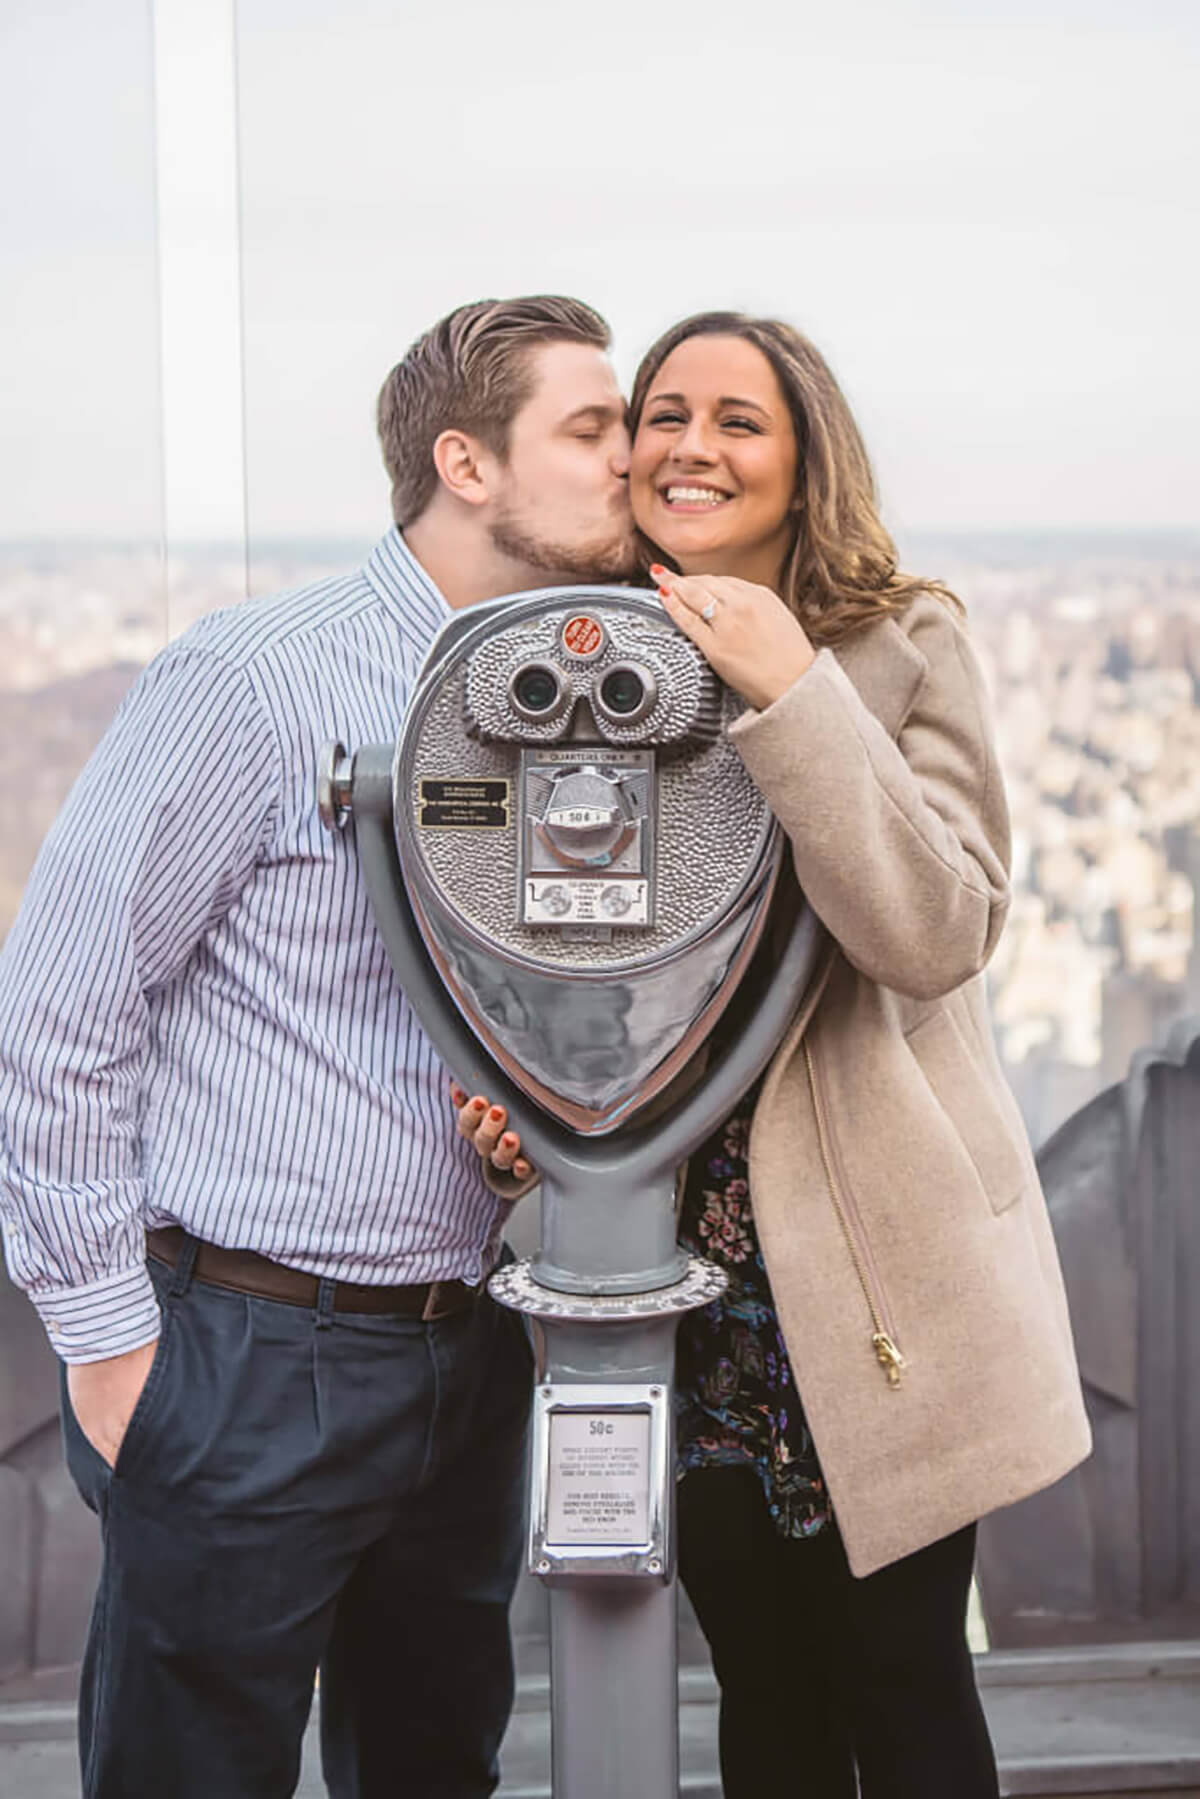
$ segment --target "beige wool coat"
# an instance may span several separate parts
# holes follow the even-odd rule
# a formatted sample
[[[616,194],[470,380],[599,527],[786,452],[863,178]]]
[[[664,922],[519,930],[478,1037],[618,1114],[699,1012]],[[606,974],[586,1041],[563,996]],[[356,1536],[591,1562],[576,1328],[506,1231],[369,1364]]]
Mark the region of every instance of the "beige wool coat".
[[[835,943],[768,1072],[752,1124],[749,1171],[753,1212],[792,1367],[854,1574],[864,1575],[1058,1479],[1087,1455],[1090,1444],[1058,1260],[1032,1154],[992,1042],[983,975],[1008,909],[1009,822],[983,683],[964,627],[938,599],[923,594],[906,610],[817,655],[809,670],[768,710],[743,714],[730,731],[744,764],[788,834],[801,887]]]

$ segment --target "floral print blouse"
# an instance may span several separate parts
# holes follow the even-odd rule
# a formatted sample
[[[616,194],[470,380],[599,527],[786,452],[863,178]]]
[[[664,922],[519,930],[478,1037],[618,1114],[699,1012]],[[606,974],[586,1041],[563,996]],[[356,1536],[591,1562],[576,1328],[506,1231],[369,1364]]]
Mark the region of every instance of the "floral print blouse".
[[[809,1537],[831,1519],[830,1502],[791,1373],[750,1208],[747,1159],[750,1122],[758,1092],[755,1088],[691,1160],[680,1214],[680,1239],[685,1248],[718,1264],[730,1278],[724,1295],[704,1309],[687,1313],[679,1326],[676,1369],[676,1421],[679,1474],[707,1466],[746,1464],[758,1474],[774,1526],[786,1537]]]

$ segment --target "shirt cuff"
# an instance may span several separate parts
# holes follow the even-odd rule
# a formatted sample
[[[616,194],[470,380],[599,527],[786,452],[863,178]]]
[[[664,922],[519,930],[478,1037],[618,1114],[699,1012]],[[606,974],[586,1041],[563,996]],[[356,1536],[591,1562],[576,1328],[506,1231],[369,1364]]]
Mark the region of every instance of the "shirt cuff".
[[[81,1364],[104,1360],[151,1343],[161,1332],[161,1314],[153,1286],[145,1265],[81,1286],[30,1294],[56,1354],[66,1364]]]

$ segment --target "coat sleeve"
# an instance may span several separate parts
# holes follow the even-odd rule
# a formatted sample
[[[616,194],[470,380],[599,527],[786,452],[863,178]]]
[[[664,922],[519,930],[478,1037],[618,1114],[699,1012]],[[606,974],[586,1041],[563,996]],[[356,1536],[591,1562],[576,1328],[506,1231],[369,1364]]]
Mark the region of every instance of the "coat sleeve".
[[[791,841],[797,874],[805,895],[853,965],[880,984],[920,999],[936,999],[983,969],[995,946],[1009,905],[1010,830],[983,679],[965,632],[938,600],[922,595],[900,622],[878,630],[901,630],[918,653],[916,686],[895,734],[876,716],[832,651],[823,649],[803,676],[767,710],[745,713],[730,729],[730,737]]]

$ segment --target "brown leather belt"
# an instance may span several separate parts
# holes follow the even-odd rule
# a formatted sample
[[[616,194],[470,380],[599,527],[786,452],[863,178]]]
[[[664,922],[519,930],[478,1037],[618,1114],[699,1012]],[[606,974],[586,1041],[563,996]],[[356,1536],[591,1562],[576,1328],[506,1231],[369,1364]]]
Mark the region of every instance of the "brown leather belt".
[[[312,1309],[317,1307],[319,1277],[277,1263],[257,1252],[230,1249],[200,1241],[198,1245],[192,1276],[202,1282],[258,1297]],[[333,1310],[346,1313],[403,1315],[429,1321],[465,1310],[478,1299],[483,1289],[454,1279],[403,1285],[371,1286],[343,1281],[334,1282]],[[179,1262],[188,1233],[175,1225],[147,1231],[147,1254],[173,1267]]]

